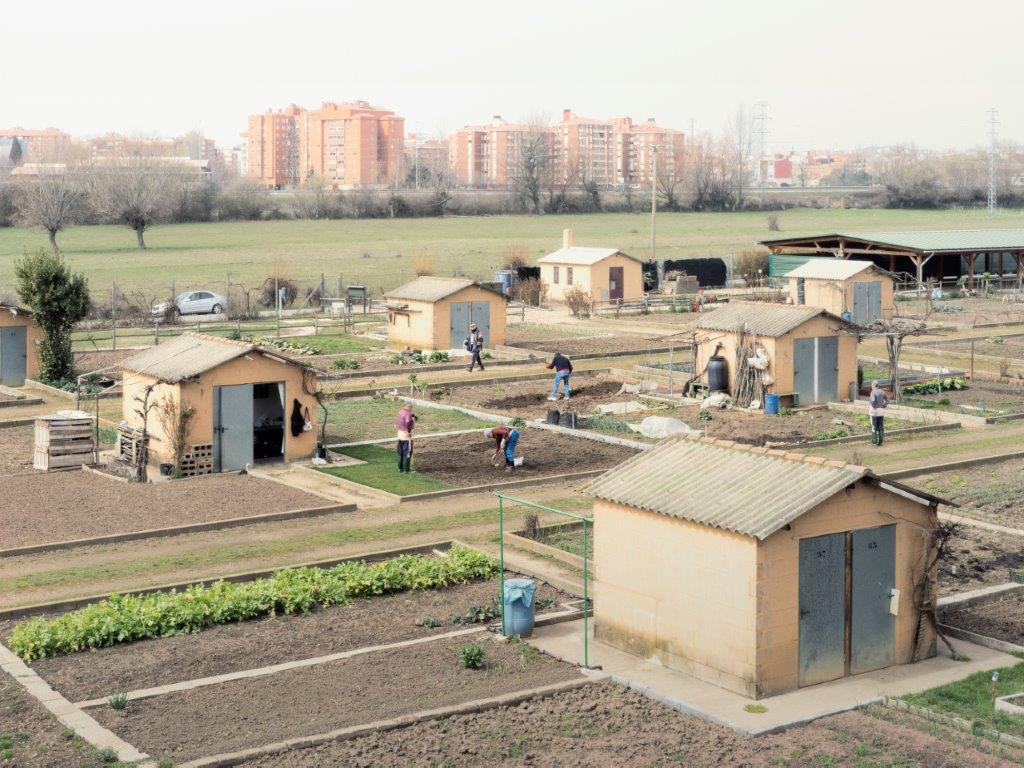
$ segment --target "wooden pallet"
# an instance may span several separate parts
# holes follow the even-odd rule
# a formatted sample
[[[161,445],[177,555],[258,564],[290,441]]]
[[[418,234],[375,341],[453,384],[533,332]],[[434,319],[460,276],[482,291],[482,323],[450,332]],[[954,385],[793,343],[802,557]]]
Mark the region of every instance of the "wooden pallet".
[[[181,468],[183,477],[204,475],[213,473],[213,445],[212,444],[206,444],[190,445],[183,456]]]
[[[95,462],[95,441],[93,419],[88,417],[57,414],[37,418],[35,423],[33,468],[45,471],[85,464],[90,465]]]
[[[126,423],[122,422],[117,427],[118,434],[117,441],[117,454],[120,460],[131,466],[136,466],[136,460],[142,448],[142,440],[143,434],[141,428],[130,427]]]

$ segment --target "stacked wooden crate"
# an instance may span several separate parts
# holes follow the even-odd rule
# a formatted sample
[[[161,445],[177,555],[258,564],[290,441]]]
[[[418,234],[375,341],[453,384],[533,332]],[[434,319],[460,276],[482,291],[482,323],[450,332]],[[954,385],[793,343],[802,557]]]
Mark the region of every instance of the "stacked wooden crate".
[[[80,412],[58,412],[57,414],[38,417],[35,421],[34,460],[34,468],[45,471],[95,463],[94,425],[92,417]]]
[[[126,422],[122,421],[117,426],[117,455],[119,460],[131,466],[136,466],[139,458],[139,453],[142,449],[143,432],[141,428],[130,427]]]

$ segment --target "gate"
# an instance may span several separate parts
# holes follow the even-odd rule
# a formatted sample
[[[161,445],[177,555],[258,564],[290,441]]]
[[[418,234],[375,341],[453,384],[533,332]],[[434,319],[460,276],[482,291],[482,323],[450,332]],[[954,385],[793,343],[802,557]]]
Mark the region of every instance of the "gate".
[[[850,673],[855,674],[891,666],[895,663],[895,617],[890,611],[890,602],[895,582],[895,524],[860,530],[852,532],[851,646]]]
[[[853,320],[858,324],[866,324],[882,318],[881,303],[881,283],[874,281],[858,281],[853,283],[854,295]]]
[[[470,318],[472,303],[468,302],[454,302],[449,305],[450,323],[450,349],[459,349],[463,347],[463,343],[468,333],[468,326],[471,321]]]
[[[214,471],[237,471],[252,463],[254,455],[253,388],[251,384],[215,387],[214,406]]]
[[[0,327],[0,384],[7,386],[19,387],[24,384],[27,370],[27,334],[25,326]]]
[[[804,686],[841,678],[845,671],[845,608],[844,604],[846,559],[846,534],[840,533],[799,540],[799,637],[798,641],[799,685]]]

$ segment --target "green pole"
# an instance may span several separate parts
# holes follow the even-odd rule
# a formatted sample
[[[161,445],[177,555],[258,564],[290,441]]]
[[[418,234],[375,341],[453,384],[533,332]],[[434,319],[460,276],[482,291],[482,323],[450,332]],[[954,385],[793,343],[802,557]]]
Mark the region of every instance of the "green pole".
[[[588,639],[588,610],[589,606],[588,591],[588,524],[585,520],[583,523],[583,575],[584,581],[583,586],[584,590],[583,623],[584,639],[583,637],[584,647],[583,667],[589,668]]]
[[[499,590],[499,602],[501,613],[501,627],[503,637],[506,633],[504,605],[504,594],[503,590],[504,580],[504,549],[503,526],[503,498],[499,495],[499,542],[500,560],[499,565],[500,569]]]

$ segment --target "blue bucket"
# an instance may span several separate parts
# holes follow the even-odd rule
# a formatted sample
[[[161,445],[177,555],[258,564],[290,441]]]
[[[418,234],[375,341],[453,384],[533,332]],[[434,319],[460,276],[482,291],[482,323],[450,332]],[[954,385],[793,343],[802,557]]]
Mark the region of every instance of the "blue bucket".
[[[534,597],[537,583],[530,579],[515,578],[505,580],[503,592],[504,614],[504,633],[509,636],[529,637],[533,631],[535,619],[535,604]]]
[[[777,394],[768,394],[766,393],[764,397],[764,411],[766,415],[779,415],[780,411],[780,396]]]

